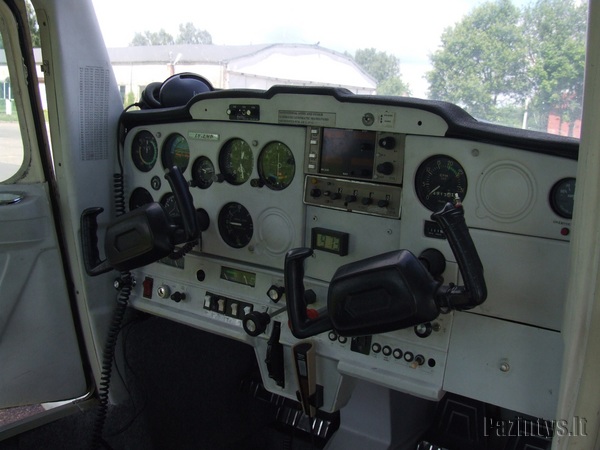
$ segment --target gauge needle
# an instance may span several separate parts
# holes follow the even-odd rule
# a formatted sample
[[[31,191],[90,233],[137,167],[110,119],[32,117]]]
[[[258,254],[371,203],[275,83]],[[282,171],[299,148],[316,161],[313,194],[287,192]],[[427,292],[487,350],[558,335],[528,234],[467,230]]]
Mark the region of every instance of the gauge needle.
[[[439,189],[440,189],[441,186],[439,184],[437,187],[430,191],[427,195],[429,196],[435,192]]]

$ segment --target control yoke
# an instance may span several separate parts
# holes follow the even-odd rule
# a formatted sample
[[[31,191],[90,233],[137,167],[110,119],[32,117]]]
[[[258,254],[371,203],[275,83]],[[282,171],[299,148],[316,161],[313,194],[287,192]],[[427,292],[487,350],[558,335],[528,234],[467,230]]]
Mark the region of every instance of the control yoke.
[[[81,216],[81,233],[83,256],[86,272],[92,276],[98,275],[114,269],[124,271],[147,265],[171,254],[176,245],[196,240],[200,232],[192,197],[185,179],[177,166],[173,166],[165,175],[173,193],[180,215],[181,224],[175,222],[159,202],[151,202],[117,217],[107,228],[104,247],[106,256],[105,261],[99,258],[97,231],[98,231],[97,216],[104,211],[102,207],[95,207],[84,210]]]
[[[359,336],[387,332],[410,327],[433,320],[444,310],[467,310],[483,303],[487,294],[482,265],[465,222],[462,204],[458,201],[454,204],[448,202],[441,211],[434,213],[431,217],[442,229],[455,256],[464,281],[465,286],[443,285],[443,280],[434,277],[420,259],[407,250],[400,250],[389,252],[341,266],[335,273],[330,283],[327,298],[327,312],[314,319],[308,319],[304,297],[304,260],[314,253],[311,248],[298,248],[290,250],[286,256],[284,271],[288,311],[292,332],[296,338],[303,339],[333,329],[342,336]]]

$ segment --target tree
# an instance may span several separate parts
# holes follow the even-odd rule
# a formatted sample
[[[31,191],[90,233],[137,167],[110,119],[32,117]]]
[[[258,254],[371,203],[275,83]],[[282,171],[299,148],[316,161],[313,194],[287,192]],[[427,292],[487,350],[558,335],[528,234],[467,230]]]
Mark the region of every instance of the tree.
[[[26,3],[26,7],[29,29],[33,47],[37,48],[41,47],[41,42],[40,37],[39,26],[37,21],[37,17],[33,6],[29,0]],[[4,49],[3,39],[0,35],[0,49]]]
[[[521,20],[520,11],[508,0],[500,0],[480,5],[461,21],[455,25],[446,29],[441,36],[442,48],[430,56],[434,70],[427,73],[426,77],[430,84],[429,98],[451,101],[465,107],[475,116],[489,120],[496,120],[501,114],[498,109],[524,103],[528,87],[527,62],[524,57],[526,47],[520,24]]]
[[[482,4],[456,24],[442,32],[442,47],[430,57],[433,69],[425,75],[430,84],[429,98],[451,101],[465,107],[470,113],[479,118],[493,121],[512,117],[512,125],[521,126],[523,115],[527,106],[530,128],[546,130],[550,112],[561,114],[562,120],[572,123],[581,116],[587,11],[586,5],[572,0],[538,0],[535,4],[519,9],[508,0],[497,0]]]
[[[176,40],[176,44],[212,44],[212,36],[206,30],[202,30],[196,29],[192,22],[187,22],[189,23],[179,25],[179,34]]]
[[[208,31],[198,29],[190,22],[179,25],[179,33],[176,39],[162,28],[159,32],[144,31],[144,33],[136,32],[130,46],[166,45],[183,44],[212,44],[212,37]]]
[[[587,4],[576,4],[571,0],[539,0],[535,5],[524,9],[524,32],[528,42],[531,85],[530,118],[530,126],[544,130],[547,126],[548,114],[553,113],[561,116],[562,120],[573,125],[575,119],[580,118],[582,113],[584,71],[585,67],[585,50],[587,19]]]
[[[379,51],[373,48],[357,49],[354,58],[356,62],[370,75],[378,82],[377,89],[378,94],[389,95],[410,95],[410,89],[408,84],[403,82],[400,76],[400,63],[398,58],[393,55],[389,55],[385,52]]]
[[[133,46],[161,45],[171,45],[175,44],[173,36],[168,33],[163,29],[157,32],[145,31],[142,33],[136,32],[132,41],[129,45]]]

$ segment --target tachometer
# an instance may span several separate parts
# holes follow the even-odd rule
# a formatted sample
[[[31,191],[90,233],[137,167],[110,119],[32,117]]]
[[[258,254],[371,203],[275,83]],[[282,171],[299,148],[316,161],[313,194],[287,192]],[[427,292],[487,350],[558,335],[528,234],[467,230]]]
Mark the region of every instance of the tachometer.
[[[249,212],[242,204],[235,202],[230,202],[223,206],[218,217],[218,227],[220,235],[226,244],[234,248],[243,248],[249,243],[253,235],[253,222]]]
[[[161,160],[164,168],[167,169],[175,165],[179,168],[181,172],[185,171],[188,165],[190,156],[189,145],[185,137],[180,134],[176,133],[169,136],[165,142],[162,149]]]
[[[292,152],[288,146],[281,142],[275,141],[267,144],[262,150],[258,158],[258,168],[259,176],[266,186],[274,190],[283,190],[292,182],[295,172],[295,161]]]
[[[148,131],[144,130],[139,132],[134,136],[131,149],[131,154],[132,160],[136,168],[143,172],[149,172],[154,166],[158,157],[158,148],[156,140],[153,135]]]
[[[246,182],[250,177],[252,173],[254,161],[252,151],[249,144],[245,141],[237,137],[226,142],[219,154],[219,168],[225,179],[229,183],[235,185],[240,185]]]
[[[444,155],[436,155],[429,158],[422,163],[417,170],[415,177],[415,188],[418,198],[425,207],[434,212],[439,210],[449,201],[451,201],[457,193],[461,199],[464,199],[467,191],[467,178],[464,169],[454,158]]]

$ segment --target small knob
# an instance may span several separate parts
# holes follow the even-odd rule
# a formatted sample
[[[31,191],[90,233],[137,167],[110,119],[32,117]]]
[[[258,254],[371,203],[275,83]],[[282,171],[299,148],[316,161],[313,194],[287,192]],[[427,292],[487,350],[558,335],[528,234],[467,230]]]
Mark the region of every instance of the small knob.
[[[394,137],[388,136],[387,137],[381,138],[379,141],[379,146],[385,149],[390,150],[394,148],[396,144],[396,141]]]
[[[169,286],[165,285],[161,285],[157,290],[157,293],[160,298],[166,299],[170,297],[170,290]]]
[[[285,288],[283,286],[271,285],[271,286],[267,292],[267,296],[274,302],[276,303],[281,299],[285,292]]]
[[[414,331],[417,336],[421,338],[425,338],[431,335],[432,331],[433,331],[431,323],[427,322],[428,323],[424,323],[416,325],[415,324]]]
[[[394,167],[392,163],[390,162],[385,162],[378,165],[377,166],[377,172],[382,174],[385,175],[390,175],[394,172]]]
[[[364,197],[361,199],[361,203],[366,206],[372,204],[373,200],[371,197]]]
[[[247,334],[251,336],[255,337],[265,332],[268,324],[270,323],[270,315],[265,312],[252,311],[244,317],[242,321],[243,327]]]
[[[383,208],[388,206],[389,204],[389,200],[383,199],[382,199],[377,202],[377,204],[378,206]]]
[[[178,303],[181,301],[186,299],[186,294],[177,291],[171,295],[170,298],[172,300]]]
[[[316,198],[320,197],[322,193],[320,189],[316,188],[314,188],[310,190],[310,196],[314,198]]]
[[[346,203],[351,203],[357,201],[357,196],[352,194],[351,195],[347,195],[345,199]]]

